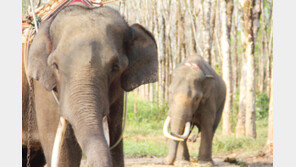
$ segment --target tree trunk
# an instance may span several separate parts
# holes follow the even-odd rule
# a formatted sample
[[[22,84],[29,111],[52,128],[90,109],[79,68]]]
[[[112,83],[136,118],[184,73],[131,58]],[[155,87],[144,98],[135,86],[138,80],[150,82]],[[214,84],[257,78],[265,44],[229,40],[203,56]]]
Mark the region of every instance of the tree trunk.
[[[203,55],[206,61],[211,65],[211,51],[213,36],[213,32],[214,26],[213,28],[214,14],[215,14],[211,8],[213,8],[213,4],[212,0],[204,0],[203,3],[203,17],[202,21],[203,43]]]
[[[233,92],[236,92],[238,88],[238,69],[239,71],[238,64],[238,34],[237,36],[238,28],[238,9],[236,9],[236,12],[234,14],[233,27],[231,31],[232,33],[233,39],[233,43],[231,48],[232,52],[232,57],[233,63],[232,63],[233,85]]]
[[[257,40],[257,36],[260,26],[260,19],[262,11],[261,5],[263,4],[260,2],[264,0],[254,0],[254,3],[252,12],[253,30],[253,34],[254,46]],[[255,76],[257,76],[257,80],[260,81],[260,75],[262,72],[260,73],[260,62],[262,61],[262,57],[260,55],[259,57],[259,53],[256,55],[258,55],[257,58],[255,58],[258,63],[255,63]],[[257,85],[261,84],[259,83],[261,82],[257,82]],[[261,43],[256,44],[260,46]],[[257,88],[259,88],[259,86],[254,86]]]
[[[231,124],[230,115],[232,111],[232,73],[230,45],[230,29],[231,21],[230,17],[232,17],[232,11],[234,10],[227,10],[231,7],[232,0],[229,1],[223,0],[221,2],[221,39],[220,39],[222,55],[223,59],[223,63],[222,67],[223,71],[223,78],[225,82],[227,88],[226,95],[226,100],[223,114],[222,131],[223,135],[227,135],[230,134],[232,129]]]
[[[257,37],[258,31],[260,27],[260,17],[262,12],[261,9],[261,1],[264,1],[262,0],[253,0],[254,5],[253,3],[252,16],[253,28],[254,44],[255,42]]]
[[[245,54],[247,59],[246,64],[247,64],[246,87],[245,92],[246,90],[246,97],[245,101],[246,105],[246,135],[251,137],[256,138],[256,127],[255,98],[255,63],[254,48],[254,44],[253,27],[252,12],[254,5],[253,1],[251,0],[246,0],[242,2],[243,11],[244,27],[243,32],[245,40],[243,42],[244,50],[244,54]]]
[[[266,40],[267,40],[266,36],[267,32],[267,28],[265,18],[266,17],[263,11],[261,18],[262,16],[262,36],[260,52],[261,52],[261,56],[259,56],[259,70],[258,87],[259,91],[263,93],[265,89],[265,77],[266,71],[264,66],[266,62]],[[263,0],[261,2],[261,10],[262,12],[264,8],[264,4]]]
[[[241,59],[241,69],[240,74],[239,95],[239,106],[237,118],[236,131],[236,137],[240,137],[245,136],[246,132],[246,126],[245,128],[246,122],[246,105],[245,101],[246,95],[246,85],[247,77],[246,79],[247,73],[247,67],[246,63],[247,57],[246,59],[246,54],[243,53]],[[240,17],[241,18],[239,18],[242,23],[245,21]],[[242,34],[242,41],[244,41],[245,40]]]
[[[268,115],[269,113],[268,118],[268,135],[266,148],[266,152],[269,153],[271,152],[272,154],[273,148],[273,69],[271,72],[270,92],[270,96],[269,107]]]
[[[271,79],[272,63],[273,59],[272,61],[273,57],[273,27],[271,22],[270,26],[271,25],[270,35],[268,49],[268,60],[267,69],[268,67],[267,72],[268,74],[267,77],[268,75],[267,82],[268,80],[267,84],[270,85],[272,84],[270,84],[272,80]],[[269,87],[267,87],[267,91],[266,91],[268,96],[270,97],[271,88]]]
[[[214,31],[215,35],[216,39],[215,37],[215,42],[217,53],[218,54],[214,56],[216,56],[215,59],[216,62],[214,63],[216,64],[215,68],[218,68],[220,70],[219,73],[221,75],[223,74],[222,67],[222,53],[220,44],[221,30],[221,18],[220,11],[221,5],[220,0],[218,0],[216,6],[216,10],[215,23],[216,27]]]
[[[185,20],[184,15],[182,11],[183,6],[181,0],[178,0],[177,7],[177,26],[178,24],[177,33],[177,42],[178,40],[177,47],[178,49],[176,53],[177,59],[177,64],[181,63],[181,62],[185,56],[186,51],[185,50],[185,33],[186,33],[184,25]]]
[[[238,118],[236,128],[236,137],[240,137],[245,136],[245,131],[246,113],[246,106],[245,102],[246,94],[246,79],[247,67],[245,61],[246,63],[246,55],[244,54],[243,53],[241,63],[242,61],[241,73],[240,84],[239,88],[240,92],[239,97],[239,105]]]

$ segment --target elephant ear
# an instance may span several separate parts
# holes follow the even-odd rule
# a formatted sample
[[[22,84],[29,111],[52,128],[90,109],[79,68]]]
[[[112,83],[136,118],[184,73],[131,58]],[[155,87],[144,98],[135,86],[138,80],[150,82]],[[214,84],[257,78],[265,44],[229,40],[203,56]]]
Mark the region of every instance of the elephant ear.
[[[209,98],[213,90],[215,82],[214,84],[214,77],[211,75],[205,75],[205,79],[203,81],[203,94],[202,103],[206,102]]]
[[[51,19],[41,23],[38,33],[36,34],[30,47],[28,58],[28,68],[27,75],[39,81],[44,88],[49,91],[53,89],[56,85],[56,80],[53,72],[49,66],[48,67],[47,59],[51,52],[51,42],[49,34],[49,29],[52,22],[52,19]]]
[[[129,64],[127,68],[123,73],[121,77],[121,84],[122,88],[126,91],[130,91],[140,86],[140,85],[155,82],[158,80],[158,65],[157,46],[154,38],[152,34],[139,24],[135,24],[130,27],[132,31],[132,39],[128,47],[128,56]]]

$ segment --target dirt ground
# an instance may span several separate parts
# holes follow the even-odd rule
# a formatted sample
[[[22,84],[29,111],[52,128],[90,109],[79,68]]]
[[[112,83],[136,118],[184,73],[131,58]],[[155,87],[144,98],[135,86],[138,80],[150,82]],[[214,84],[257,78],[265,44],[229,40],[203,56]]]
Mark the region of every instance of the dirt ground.
[[[128,158],[124,160],[127,167],[151,167],[149,166],[158,167],[170,167],[173,165],[165,165],[165,158]],[[213,166],[221,167],[239,167],[243,166],[258,167],[272,167],[272,160],[268,160],[264,158],[248,159],[246,163],[239,165],[226,162],[225,163],[223,158],[215,157],[214,159],[215,165]],[[198,164],[195,160],[192,160],[190,164],[179,161],[180,162],[176,161],[174,166],[179,167],[210,167],[213,165],[209,164],[206,164],[202,165]]]
[[[272,157],[268,157],[264,156],[262,157],[258,156],[243,158],[233,158],[229,155],[228,161],[232,161],[232,163],[226,162],[223,161],[227,161],[227,157],[214,157],[213,159],[215,163],[214,167],[267,167],[272,167],[273,165]],[[152,157],[150,158],[125,158],[125,166],[128,167],[171,167],[174,165],[165,165],[165,158],[163,157]],[[210,164],[204,164],[202,165],[198,164],[196,159],[192,159],[190,164],[188,163],[180,161],[176,161],[174,166],[179,167],[212,167],[212,165]],[[83,159],[80,167],[87,167],[85,159],[84,161]]]

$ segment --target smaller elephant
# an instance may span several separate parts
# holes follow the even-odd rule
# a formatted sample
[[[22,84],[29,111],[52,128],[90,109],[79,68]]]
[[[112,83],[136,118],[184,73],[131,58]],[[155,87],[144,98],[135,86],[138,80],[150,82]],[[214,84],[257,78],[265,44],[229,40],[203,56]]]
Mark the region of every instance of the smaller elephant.
[[[170,141],[169,154],[167,158],[167,164],[173,164],[175,160],[182,160],[189,161],[189,153],[187,145],[187,139],[193,127],[197,126],[201,135],[201,141],[198,158],[199,162],[204,163],[211,162],[213,165],[212,154],[212,142],[215,131],[220,121],[224,105],[226,93],[226,87],[224,82],[222,79],[200,55],[194,55],[189,57],[183,62],[176,67],[172,73],[172,78],[169,90],[170,95],[169,102],[169,109],[168,116],[163,127],[164,135],[172,140]],[[171,131],[169,134],[169,125],[171,125]]]

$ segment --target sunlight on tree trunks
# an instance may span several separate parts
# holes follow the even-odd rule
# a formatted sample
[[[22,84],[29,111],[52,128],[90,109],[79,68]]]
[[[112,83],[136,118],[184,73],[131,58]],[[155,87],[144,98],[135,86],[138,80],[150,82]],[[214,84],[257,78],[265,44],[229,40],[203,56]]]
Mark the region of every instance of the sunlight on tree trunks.
[[[272,154],[273,146],[273,83],[274,82],[270,82],[270,88],[271,86],[270,95],[269,109],[268,114],[268,134],[266,148],[266,152],[269,153],[271,152]],[[273,80],[273,71],[272,69],[271,77],[271,81]]]
[[[232,68],[231,63],[230,42],[230,33],[231,21],[229,21],[232,16],[233,7],[232,6],[232,10],[228,10],[232,4],[232,0],[226,1],[227,0],[222,0],[221,3],[221,39],[220,37],[221,48],[223,60],[223,67],[222,65],[223,73],[223,78],[225,82],[227,88],[226,95],[226,99],[222,120],[222,131],[223,135],[227,135],[231,133],[232,129],[232,127],[230,119],[230,115],[232,111]]]
[[[241,5],[243,9],[243,16],[244,22],[243,31],[245,39],[243,42],[244,50],[244,52],[246,56],[246,64],[247,68],[246,79],[246,90],[245,88],[246,94],[245,102],[246,104],[246,135],[251,137],[256,138],[256,125],[255,120],[256,122],[255,103],[255,63],[254,48],[253,23],[252,16],[252,12],[254,5],[252,0],[244,0],[246,1],[241,1]]]

